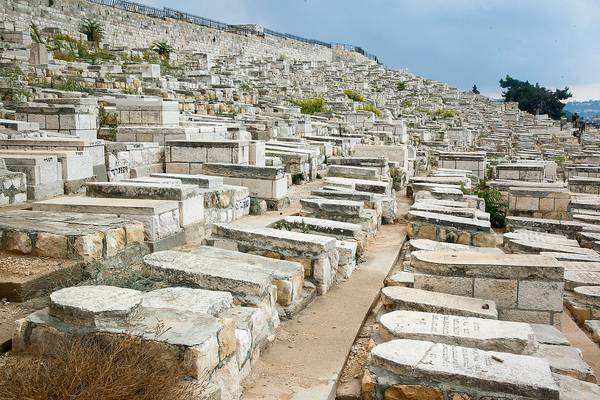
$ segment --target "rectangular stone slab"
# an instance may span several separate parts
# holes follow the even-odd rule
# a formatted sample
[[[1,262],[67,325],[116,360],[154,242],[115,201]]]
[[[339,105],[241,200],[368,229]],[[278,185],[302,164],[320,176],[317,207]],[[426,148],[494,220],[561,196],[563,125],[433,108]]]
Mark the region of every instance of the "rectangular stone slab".
[[[300,298],[304,280],[304,267],[299,263],[275,259],[213,247],[205,246],[201,246],[191,252],[198,256],[203,262],[208,263],[213,262],[217,264],[221,263],[248,271],[259,271],[267,274],[271,276],[273,283],[278,289],[278,293],[277,300],[280,305],[287,306]]]
[[[549,364],[546,360],[526,355],[484,351],[477,349],[423,341],[409,340],[395,340],[376,346],[371,353],[371,365],[378,367],[397,375],[401,383],[413,384],[425,381],[443,388],[449,392],[464,390],[468,392],[483,392],[492,398],[501,398],[505,395],[512,396],[521,396],[526,399],[559,400],[559,389],[552,375]]]
[[[453,345],[478,348],[482,350],[506,352],[517,354],[532,354],[537,348],[534,332],[530,325],[525,323],[514,322],[468,317],[411,311],[395,311],[378,316],[378,320],[380,328],[379,333],[384,340],[405,339],[423,340]]]
[[[111,198],[84,197],[63,197],[37,202],[33,204],[33,209],[39,211],[64,211],[102,214],[135,215],[156,215],[171,211],[178,210],[179,206],[177,201],[161,200]]]
[[[494,301],[460,296],[417,289],[395,286],[381,288],[381,298],[384,305],[387,310],[405,310],[458,315],[462,316],[483,318],[490,319],[498,319],[498,312]]]
[[[556,259],[539,255],[519,254],[506,254],[500,257],[494,254],[488,254],[468,252],[454,252],[418,251],[412,253],[411,266],[418,272],[437,275],[451,276],[484,277],[506,279],[528,279],[563,280],[564,269]]]

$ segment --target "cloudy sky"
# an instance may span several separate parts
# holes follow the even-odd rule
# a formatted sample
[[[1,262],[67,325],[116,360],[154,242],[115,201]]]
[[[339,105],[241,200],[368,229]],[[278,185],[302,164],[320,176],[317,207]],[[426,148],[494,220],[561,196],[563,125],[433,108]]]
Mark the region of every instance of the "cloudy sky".
[[[462,89],[468,89],[475,83],[483,93],[498,98],[501,90],[497,81],[508,74],[516,78],[533,82],[552,88],[569,86],[576,100],[600,99],[600,0],[325,0],[190,0],[184,1],[162,0],[138,0],[154,7],[166,6],[232,24],[256,23],[275,30],[330,42],[339,42],[357,45],[374,54],[386,65],[393,68],[405,68],[418,75],[447,82]]]

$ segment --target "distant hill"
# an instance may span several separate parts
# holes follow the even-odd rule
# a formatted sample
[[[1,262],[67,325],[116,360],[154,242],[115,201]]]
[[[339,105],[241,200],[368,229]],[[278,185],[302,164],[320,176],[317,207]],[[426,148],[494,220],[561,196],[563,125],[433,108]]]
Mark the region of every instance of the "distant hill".
[[[592,101],[570,102],[565,105],[564,110],[572,114],[576,112],[581,116],[586,119],[591,119],[595,117],[600,117],[600,100],[590,100]]]

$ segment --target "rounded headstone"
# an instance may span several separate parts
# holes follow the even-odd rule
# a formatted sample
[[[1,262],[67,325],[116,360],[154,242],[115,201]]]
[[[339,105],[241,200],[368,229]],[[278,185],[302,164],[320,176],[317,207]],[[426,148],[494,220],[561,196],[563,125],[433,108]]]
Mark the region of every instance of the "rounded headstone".
[[[102,320],[124,320],[131,316],[142,301],[142,293],[136,290],[107,286],[82,286],[66,288],[56,291],[50,295],[49,315],[71,324],[86,326],[97,326],[98,322]]]
[[[144,308],[160,309],[203,313],[215,316],[224,310],[232,306],[233,299],[231,293],[227,292],[214,291],[179,287],[173,287],[153,291],[144,295],[142,302]]]
[[[582,286],[574,288],[575,298],[583,303],[591,305],[600,307],[600,286]]]

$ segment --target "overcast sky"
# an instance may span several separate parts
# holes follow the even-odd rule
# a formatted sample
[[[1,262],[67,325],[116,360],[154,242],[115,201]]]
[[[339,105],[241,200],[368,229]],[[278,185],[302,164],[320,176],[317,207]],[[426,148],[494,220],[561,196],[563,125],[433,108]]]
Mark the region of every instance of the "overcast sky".
[[[469,89],[475,83],[484,94],[499,98],[500,90],[498,80],[508,74],[516,78],[536,82],[551,88],[569,86],[576,100],[600,99],[600,0],[335,0],[190,0],[186,1],[138,0],[154,7],[166,6],[231,24],[256,23],[277,31],[291,33],[328,42],[339,42],[357,45],[374,54],[387,66],[394,68],[405,68],[418,75],[447,82],[462,89]]]

